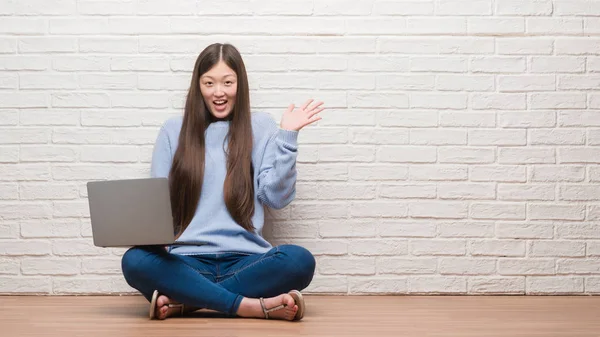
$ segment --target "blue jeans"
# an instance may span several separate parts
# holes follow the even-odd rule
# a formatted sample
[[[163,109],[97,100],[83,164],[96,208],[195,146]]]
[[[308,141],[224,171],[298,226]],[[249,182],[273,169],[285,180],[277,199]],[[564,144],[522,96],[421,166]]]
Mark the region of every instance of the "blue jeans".
[[[187,256],[168,253],[162,246],[140,246],[129,249],[122,257],[122,270],[128,284],[139,291],[150,301],[153,291],[157,290],[171,299],[189,306],[214,310],[234,316],[243,298],[273,297],[293,289],[302,290],[310,284],[314,274],[315,260],[312,254],[304,248],[294,245],[283,245],[274,247],[265,254],[250,254],[225,253]]]

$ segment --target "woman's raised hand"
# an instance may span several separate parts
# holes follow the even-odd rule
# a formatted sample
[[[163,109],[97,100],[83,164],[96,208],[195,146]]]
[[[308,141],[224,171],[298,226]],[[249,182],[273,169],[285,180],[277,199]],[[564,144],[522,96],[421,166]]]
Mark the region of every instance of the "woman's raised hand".
[[[313,123],[321,119],[321,118],[318,114],[325,109],[320,106],[324,103],[320,102],[313,103],[314,99],[308,99],[300,108],[294,109],[295,105],[292,103],[284,113],[281,120],[280,127],[283,129],[293,131],[298,131],[305,126]]]

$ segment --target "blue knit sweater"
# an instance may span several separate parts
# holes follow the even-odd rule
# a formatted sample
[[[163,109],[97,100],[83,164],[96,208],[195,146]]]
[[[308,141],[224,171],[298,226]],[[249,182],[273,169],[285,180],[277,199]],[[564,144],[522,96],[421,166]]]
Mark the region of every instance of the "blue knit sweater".
[[[226,173],[226,157],[224,146],[230,122],[226,121],[211,122],[205,133],[205,169],[200,200],[192,221],[178,240],[184,242],[202,242],[206,244],[197,246],[171,246],[170,251],[176,254],[193,255],[200,254],[233,252],[250,254],[267,252],[272,246],[261,236],[264,223],[265,206],[277,209],[283,208],[295,198],[297,143],[298,132],[279,129],[273,118],[265,113],[252,113],[253,146],[252,159],[254,170],[254,192],[255,212],[252,219],[256,232],[249,232],[235,222],[226,208],[223,189]],[[178,145],[178,139],[182,124],[183,117],[175,117],[166,121],[160,129],[153,152],[151,170],[151,177],[168,177],[174,155]]]

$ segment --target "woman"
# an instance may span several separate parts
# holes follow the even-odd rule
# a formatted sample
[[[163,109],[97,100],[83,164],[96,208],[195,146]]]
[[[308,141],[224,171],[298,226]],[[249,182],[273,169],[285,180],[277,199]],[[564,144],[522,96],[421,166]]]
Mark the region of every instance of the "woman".
[[[236,48],[228,44],[213,44],[200,53],[196,61],[183,117],[168,119],[160,129],[152,157],[151,176],[169,178],[172,211],[178,242],[202,242],[197,245],[132,247],[122,258],[123,273],[129,285],[139,290],[150,302],[150,318],[162,319],[203,308],[219,311],[234,316],[300,320],[304,314],[304,301],[299,291],[307,287],[312,280],[316,263],[312,254],[304,248],[293,245],[272,246],[263,239],[264,206],[279,209],[289,204],[295,197],[297,142],[298,130],[319,120],[322,102],[314,103],[310,100],[297,110],[292,104],[283,115],[279,128],[268,114],[250,112],[248,79],[243,61]]]

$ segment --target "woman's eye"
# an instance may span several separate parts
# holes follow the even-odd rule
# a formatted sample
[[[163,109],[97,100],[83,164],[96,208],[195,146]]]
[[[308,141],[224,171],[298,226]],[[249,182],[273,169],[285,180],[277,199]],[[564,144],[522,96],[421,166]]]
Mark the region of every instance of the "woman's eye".
[[[205,82],[205,85],[210,86],[214,83],[211,82]]]

